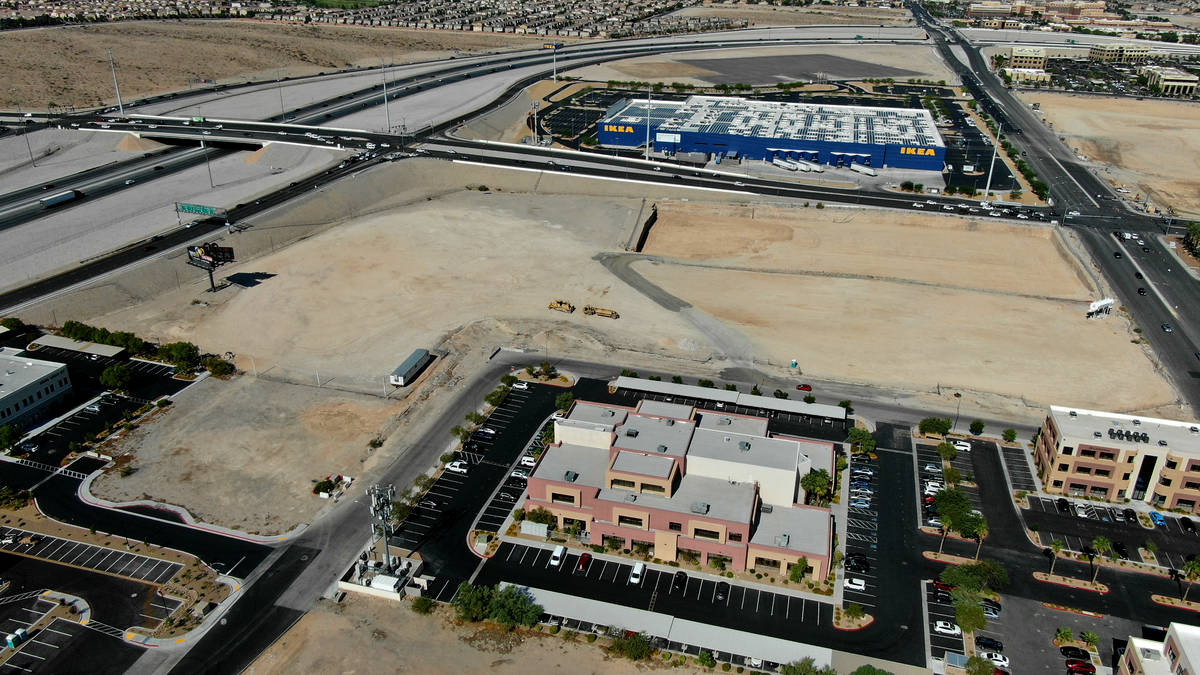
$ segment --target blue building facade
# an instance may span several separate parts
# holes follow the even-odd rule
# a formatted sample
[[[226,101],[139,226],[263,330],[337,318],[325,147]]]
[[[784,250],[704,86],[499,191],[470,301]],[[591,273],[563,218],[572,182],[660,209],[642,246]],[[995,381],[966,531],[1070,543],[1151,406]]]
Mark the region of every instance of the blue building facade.
[[[772,103],[738,107],[736,99],[716,107],[710,104],[717,97],[694,97],[686,103],[675,101],[651,102],[650,139],[654,151],[670,153],[706,153],[715,157],[735,152],[744,158],[765,160],[780,159],[801,160],[833,166],[846,166],[852,163],[875,168],[900,168],[942,172],[944,167],[945,147],[929,114],[923,110],[871,108],[852,106],[820,106],[817,111],[792,109],[773,115],[771,108],[807,104]],[[638,147],[646,143],[646,101],[626,101],[615,104],[598,124],[598,141],[605,146]],[[691,103],[693,99],[703,99],[700,106]],[[878,133],[868,127],[872,124],[878,126]],[[790,119],[780,119],[789,113]]]

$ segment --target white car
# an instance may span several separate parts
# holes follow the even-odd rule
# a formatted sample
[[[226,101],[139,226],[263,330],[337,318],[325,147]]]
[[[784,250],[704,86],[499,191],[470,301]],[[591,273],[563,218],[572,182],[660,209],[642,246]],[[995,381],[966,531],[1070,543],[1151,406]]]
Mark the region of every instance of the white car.
[[[864,579],[858,578],[846,578],[844,582],[844,588],[856,591],[865,591],[866,587],[866,583]]]
[[[934,623],[934,632],[944,635],[955,636],[961,636],[961,630],[958,625],[948,621],[939,620]]]
[[[923,204],[919,202],[915,202],[911,204],[913,208],[924,208],[924,204]]]
[[[1002,654],[995,652],[983,652],[978,654],[983,658],[992,662],[996,666],[1000,668],[1008,668],[1010,663],[1008,658]]]
[[[497,431],[489,427],[481,427],[477,432],[491,436],[496,435]]]
[[[930,527],[941,528],[942,526],[942,522],[939,518],[935,517],[931,517],[926,521],[926,525]]]
[[[529,383],[525,381],[518,381],[512,385],[512,389],[517,390],[529,390]]]
[[[555,411],[551,417],[552,419],[556,420],[565,418],[565,413],[560,410],[559,411]]]
[[[941,474],[942,472],[942,466],[937,464],[931,463],[927,463],[923,468],[924,471],[932,473]]]
[[[958,451],[963,452],[969,452],[973,449],[970,443],[963,441],[954,441],[954,446]]]
[[[851,470],[853,474],[860,474],[869,476],[873,476],[874,472],[872,469],[864,467],[855,467]]]
[[[537,458],[532,455],[526,455],[521,458],[520,463],[521,466],[533,467],[536,466]]]
[[[469,466],[465,461],[456,461],[446,465],[446,471],[464,475],[468,474]]]

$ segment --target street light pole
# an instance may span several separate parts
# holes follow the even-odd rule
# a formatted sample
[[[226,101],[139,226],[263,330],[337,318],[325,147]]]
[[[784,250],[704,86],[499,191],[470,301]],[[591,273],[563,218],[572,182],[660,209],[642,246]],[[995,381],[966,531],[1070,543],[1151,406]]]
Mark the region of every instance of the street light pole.
[[[385,69],[382,73],[383,77],[383,106],[385,114],[385,121],[386,125],[385,129],[385,133],[391,133],[392,129],[390,122],[390,111],[388,107],[387,88],[387,74]],[[381,69],[383,69],[383,60],[381,56]]]
[[[110,64],[110,68],[112,73],[117,100],[120,114],[124,114],[122,101],[117,77],[111,48],[106,48]]]
[[[962,396],[960,392],[955,392],[953,396],[957,399],[956,410],[956,414],[954,423],[952,427],[952,431],[956,427],[959,420],[959,415],[961,408],[961,396]]]
[[[281,121],[285,122],[287,121],[286,110],[284,102],[284,98],[282,93],[281,74],[281,68],[277,72],[277,87],[281,109]]]
[[[210,188],[215,188],[215,184],[212,173],[211,169],[211,165],[209,159],[209,154],[204,140],[201,140],[201,146],[204,153],[206,165],[207,170],[210,181]]]
[[[36,167],[36,162],[28,135],[28,128],[22,123],[22,135],[24,138],[31,161],[31,165]],[[24,121],[23,113],[21,105],[19,101],[16,102],[19,117]],[[10,93],[15,92],[15,89],[9,89]]]

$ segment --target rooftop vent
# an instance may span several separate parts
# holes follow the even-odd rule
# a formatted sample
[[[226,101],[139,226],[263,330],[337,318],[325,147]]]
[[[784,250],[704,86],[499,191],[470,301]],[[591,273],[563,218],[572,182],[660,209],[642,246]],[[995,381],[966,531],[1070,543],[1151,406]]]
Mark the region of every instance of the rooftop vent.
[[[669,418],[665,420],[667,426],[672,426],[676,423],[674,419],[669,419]]]
[[[1139,419],[1133,419],[1132,422],[1135,425],[1140,425],[1141,423]]]
[[[636,438],[639,434],[639,430],[632,428],[626,429],[626,436]]]
[[[1111,440],[1115,437],[1116,433],[1114,429],[1110,428],[1108,430],[1108,436]]]
[[[739,450],[745,452],[750,450],[751,444],[747,441],[739,441],[738,446]]]
[[[732,425],[732,420],[726,417],[718,418],[717,425]]]
[[[579,475],[576,471],[567,470],[564,475],[564,480],[569,483],[574,483],[578,479]]]
[[[629,494],[625,496],[623,501],[630,503],[636,502],[637,496],[636,494]]]
[[[790,540],[790,535],[786,533],[776,536],[776,542],[778,547],[783,548],[787,548],[789,544]]]
[[[695,502],[691,504],[691,512],[700,515],[706,515],[710,509],[710,505],[708,503],[700,502]]]
[[[1168,444],[1166,440],[1159,440],[1158,443],[1159,446],[1167,446]]]
[[[1073,410],[1072,410],[1070,411],[1069,412],[1069,416],[1072,417],[1077,417],[1077,412]]]
[[[601,413],[602,418],[603,417],[611,417],[615,415],[615,411],[608,409],[604,409]]]
[[[1103,436],[1102,432],[1096,431],[1094,433],[1094,437],[1099,438],[1100,438]]]
[[[1125,440],[1129,441],[1133,439],[1133,434],[1132,432],[1128,430],[1124,430],[1123,435]]]
[[[665,453],[668,449],[666,445],[659,444],[656,448],[657,451],[661,453]]]
[[[1200,433],[1200,427],[1195,426],[1191,426],[1189,429],[1191,433],[1196,434]]]
[[[759,510],[762,513],[772,513],[773,509],[772,505],[765,503],[760,503]]]

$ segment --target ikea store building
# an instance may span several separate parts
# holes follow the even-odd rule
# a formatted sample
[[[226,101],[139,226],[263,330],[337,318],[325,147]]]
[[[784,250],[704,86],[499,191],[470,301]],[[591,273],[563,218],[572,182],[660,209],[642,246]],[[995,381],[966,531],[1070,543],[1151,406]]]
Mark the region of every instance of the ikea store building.
[[[598,141],[605,146],[636,147],[645,144],[647,136],[646,120],[649,116],[649,136],[653,151],[670,153],[685,152],[707,153],[715,157],[733,156],[770,161],[774,159],[800,160],[836,166],[855,164],[877,168],[898,168],[943,171],[945,146],[930,113],[924,109],[847,106],[759,101],[735,97],[693,96],[684,101],[649,101],[642,99],[624,99],[611,106],[598,124]]]

